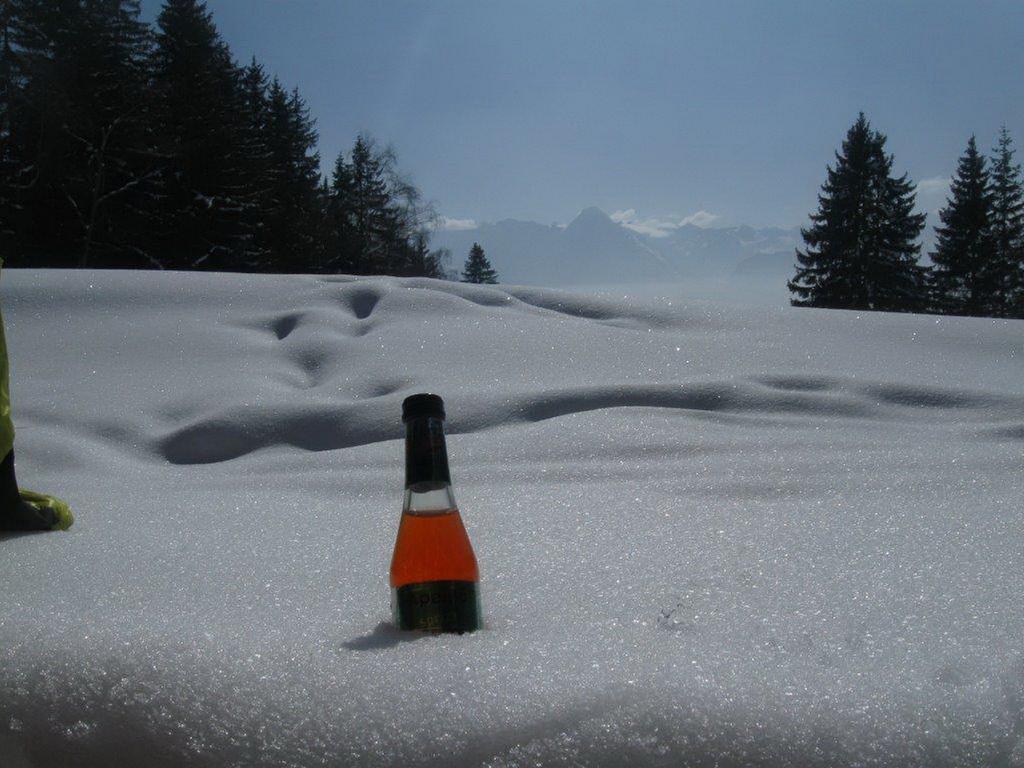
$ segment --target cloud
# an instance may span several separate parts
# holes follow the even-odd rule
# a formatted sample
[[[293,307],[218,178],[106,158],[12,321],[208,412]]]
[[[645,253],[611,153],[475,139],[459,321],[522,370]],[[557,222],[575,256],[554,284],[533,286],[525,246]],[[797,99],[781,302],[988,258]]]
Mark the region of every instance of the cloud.
[[[938,176],[923,180],[917,184],[916,208],[917,212],[923,212],[929,214],[929,224],[936,224],[938,212],[945,206],[950,189],[951,178],[942,176]],[[931,231],[930,226],[927,232]]]
[[[687,216],[645,217],[638,216],[636,210],[631,208],[614,212],[609,218],[627,228],[638,233],[657,238],[667,237],[675,230],[683,226],[692,225],[703,228],[710,226],[721,217],[717,215],[701,210]]]
[[[949,177],[938,176],[931,178],[922,180],[917,185],[918,194],[923,196],[944,195],[949,191],[951,182]]]
[[[637,216],[636,210],[631,208],[614,212],[609,216],[613,221],[633,231],[655,238],[668,236],[679,225],[675,219],[671,219],[652,217],[641,218]]]
[[[453,218],[442,216],[442,228],[446,230],[457,231],[471,230],[477,228],[477,221],[467,218],[465,219]]]
[[[709,227],[721,217],[717,215],[703,210],[701,210],[685,218],[681,221],[681,225],[691,224],[698,227],[704,228]]]

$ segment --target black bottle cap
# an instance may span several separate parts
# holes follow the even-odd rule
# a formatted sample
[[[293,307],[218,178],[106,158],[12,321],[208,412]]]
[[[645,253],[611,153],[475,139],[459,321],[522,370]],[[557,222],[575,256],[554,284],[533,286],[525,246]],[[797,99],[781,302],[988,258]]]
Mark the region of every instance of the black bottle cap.
[[[442,398],[438,395],[426,393],[421,393],[407,397],[403,402],[403,410],[402,421],[406,422],[412,419],[422,417],[432,417],[445,420],[444,404]]]

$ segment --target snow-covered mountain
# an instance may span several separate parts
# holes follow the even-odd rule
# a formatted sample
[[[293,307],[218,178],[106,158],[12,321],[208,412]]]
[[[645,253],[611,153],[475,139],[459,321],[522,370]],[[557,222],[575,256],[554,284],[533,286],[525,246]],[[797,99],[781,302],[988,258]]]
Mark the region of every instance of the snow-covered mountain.
[[[626,281],[684,280],[690,277],[718,276],[739,273],[783,281],[792,275],[793,253],[799,239],[799,230],[775,227],[755,228],[748,226],[722,227],[701,227],[691,224],[681,226],[665,237],[653,237],[633,230],[614,220],[598,207],[585,208],[567,227],[511,219],[481,224],[471,229],[443,230],[435,234],[434,244],[451,250],[453,267],[459,268],[474,241],[480,243],[504,282],[549,285],[603,284]]]

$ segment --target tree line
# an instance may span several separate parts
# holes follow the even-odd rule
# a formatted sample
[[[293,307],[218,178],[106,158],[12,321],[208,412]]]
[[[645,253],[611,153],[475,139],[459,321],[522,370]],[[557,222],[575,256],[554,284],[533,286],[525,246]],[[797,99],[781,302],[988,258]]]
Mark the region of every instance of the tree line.
[[[444,253],[428,247],[436,216],[417,188],[399,173],[394,153],[360,134],[349,152],[340,154],[328,179],[321,176],[315,124],[298,89],[287,89],[255,59],[243,67],[236,62],[201,0],[166,0],[154,27],[141,21],[139,0],[4,0],[0,5],[0,250],[9,265],[190,269],[443,276]]]
[[[935,249],[928,255],[930,263],[921,263],[919,238],[925,226],[925,214],[915,212],[916,187],[907,176],[893,175],[893,156],[885,152],[886,136],[871,128],[862,112],[847,134],[819,194],[818,210],[810,216],[811,225],[801,230],[805,248],[797,251],[796,276],[788,283],[794,305],[803,306],[1002,317],[1024,317],[1024,195],[1020,166],[1014,162],[1013,140],[1004,126],[990,160],[979,152],[973,135],[959,161],[945,206],[940,212]]]

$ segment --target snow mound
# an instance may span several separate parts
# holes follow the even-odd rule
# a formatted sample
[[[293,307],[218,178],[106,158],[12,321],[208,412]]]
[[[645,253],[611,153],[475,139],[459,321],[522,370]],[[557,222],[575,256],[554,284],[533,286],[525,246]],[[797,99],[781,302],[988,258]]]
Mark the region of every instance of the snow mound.
[[[1024,322],[769,309],[419,280],[5,270],[2,290],[12,362],[19,473],[25,486],[58,492],[72,502],[78,520],[70,533],[0,537],[0,766],[657,765],[1024,765],[1024,531]],[[386,570],[397,526],[402,481],[401,400],[417,390],[445,396],[455,489],[481,564],[486,629],[464,637],[415,637],[396,632],[388,621]]]

